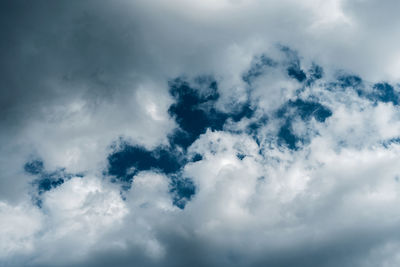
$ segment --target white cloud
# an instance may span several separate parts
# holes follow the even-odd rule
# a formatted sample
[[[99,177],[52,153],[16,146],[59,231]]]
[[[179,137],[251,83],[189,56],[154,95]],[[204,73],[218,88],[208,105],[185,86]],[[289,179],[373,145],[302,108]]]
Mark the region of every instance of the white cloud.
[[[34,241],[35,243],[35,234],[41,227],[42,220],[39,209],[33,206],[29,203],[24,203],[14,206],[4,202],[0,202],[0,226],[2,230],[0,234],[0,259],[11,258],[13,257],[15,253],[22,251],[29,254],[35,250]]]

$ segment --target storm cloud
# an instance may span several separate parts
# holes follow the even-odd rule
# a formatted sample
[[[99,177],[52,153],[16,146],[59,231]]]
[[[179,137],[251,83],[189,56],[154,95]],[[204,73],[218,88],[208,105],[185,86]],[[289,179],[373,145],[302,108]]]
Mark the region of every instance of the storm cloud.
[[[400,235],[397,230],[400,224],[400,97],[399,2],[388,0],[269,1],[251,0],[186,1],[182,0],[118,1],[29,1],[17,0],[0,3],[0,228],[0,266],[354,266],[399,266]]]

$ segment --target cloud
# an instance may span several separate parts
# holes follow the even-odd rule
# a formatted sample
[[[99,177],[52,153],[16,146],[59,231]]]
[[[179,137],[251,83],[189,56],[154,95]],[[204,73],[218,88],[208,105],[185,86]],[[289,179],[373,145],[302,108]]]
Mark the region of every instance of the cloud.
[[[359,0],[209,1],[85,1],[79,3],[40,1],[6,1],[1,4],[0,24],[4,37],[0,42],[0,228],[0,265],[13,266],[349,266],[397,266],[399,262],[398,212],[400,143],[398,49],[396,1]]]
[[[27,253],[34,251],[34,234],[40,229],[41,221],[40,211],[36,208],[31,206],[30,203],[22,203],[16,206],[9,205],[8,203],[2,202],[0,204],[0,210],[1,218],[0,223],[3,230],[1,236],[1,257],[2,259],[10,257],[12,262],[12,257],[15,252],[23,251]]]

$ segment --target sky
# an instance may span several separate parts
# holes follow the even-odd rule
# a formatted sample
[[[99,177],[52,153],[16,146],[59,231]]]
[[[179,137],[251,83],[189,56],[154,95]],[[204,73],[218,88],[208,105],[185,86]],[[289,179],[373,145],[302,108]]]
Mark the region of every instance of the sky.
[[[400,1],[393,0],[114,0],[49,1],[5,0],[0,3],[0,193],[0,266],[53,266],[224,267],[294,266],[321,267],[396,267],[400,265],[400,51]]]

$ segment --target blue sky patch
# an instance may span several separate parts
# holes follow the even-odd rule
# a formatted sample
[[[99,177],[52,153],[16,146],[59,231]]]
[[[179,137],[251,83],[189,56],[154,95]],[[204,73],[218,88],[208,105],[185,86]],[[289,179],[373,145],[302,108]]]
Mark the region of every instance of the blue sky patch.
[[[302,142],[303,140],[299,138],[294,134],[293,133],[291,126],[291,121],[289,120],[287,120],[284,125],[282,125],[278,133],[278,144],[281,145],[286,145],[289,149],[294,150],[298,149],[297,148],[297,144],[298,142]]]
[[[286,55],[289,60],[289,65],[287,68],[287,72],[288,76],[300,82],[301,82],[305,81],[307,77],[305,73],[301,68],[300,59],[296,51],[293,50],[286,46],[280,46],[280,50]]]
[[[172,177],[171,175],[170,190],[171,195],[172,193],[173,203],[174,205],[182,209],[185,207],[186,203],[192,199],[196,192],[196,188],[192,180],[188,178],[181,177],[180,175],[173,175]]]
[[[299,116],[303,120],[309,120],[312,116],[319,122],[323,122],[332,115],[332,111],[328,108],[317,102],[310,101],[306,101],[301,99],[296,99],[295,101],[289,100],[282,108],[277,111],[277,116],[282,118],[287,117]]]
[[[382,83],[378,83],[374,84],[373,88],[373,92],[368,96],[368,98],[374,101],[380,101],[385,103],[389,103],[390,102],[394,105],[398,105],[399,103],[399,93],[394,90],[393,86],[387,83],[383,82]]]
[[[287,72],[290,77],[295,79],[300,82],[303,82],[307,77],[305,73],[300,67],[298,64],[292,64],[287,68]]]
[[[46,171],[44,161],[37,159],[25,163],[24,168],[25,172],[36,177],[32,182],[32,183],[36,188],[38,195],[32,197],[37,206],[41,207],[41,200],[40,195],[46,192],[58,187],[68,180],[74,177],[83,177],[83,174],[76,174],[68,173],[64,168],[60,168],[54,171]]]
[[[189,84],[189,83],[180,79],[176,79],[169,83],[171,95],[175,98],[176,102],[168,110],[170,115],[175,118],[176,121],[181,128],[175,132],[171,138],[171,144],[179,145],[185,149],[199,137],[199,135],[205,133],[208,128],[215,130],[221,130],[228,116],[228,114],[216,110],[215,103],[219,97],[216,80],[205,80],[202,78],[200,83],[208,83],[207,89],[200,90],[199,87],[193,89]]]
[[[281,145],[285,144],[290,149],[296,149],[299,142],[302,143],[305,141],[293,134],[292,123],[296,117],[300,117],[303,121],[307,121],[313,118],[317,121],[321,123],[325,122],[328,117],[332,116],[332,111],[328,108],[320,103],[311,101],[306,101],[301,99],[297,99],[294,101],[290,100],[281,108],[276,113],[277,117],[284,120],[284,122],[280,129],[278,133],[278,143]]]
[[[109,167],[108,170],[108,174],[114,176],[117,182],[118,181],[131,183],[132,177],[141,171],[152,170],[158,170],[166,174],[170,174],[178,171],[182,165],[184,160],[174,152],[166,148],[162,148],[160,147],[150,151],[142,147],[125,144],[122,149],[113,153],[108,156]]]
[[[324,74],[324,71],[322,67],[314,63],[313,63],[308,72],[308,78],[306,84],[308,86],[309,86],[319,79],[323,78]]]
[[[143,147],[124,144],[121,149],[109,155],[108,160],[109,163],[108,174],[113,176],[112,182],[121,183],[122,185],[121,189],[125,190],[129,189],[135,175],[141,171],[146,171],[150,170],[159,171],[167,175],[170,179],[170,192],[172,196],[174,205],[180,208],[184,208],[186,202],[190,200],[192,195],[195,194],[195,187],[189,178],[182,178],[180,175],[180,169],[187,163],[187,159],[176,151],[166,148],[159,147],[153,150],[147,150]],[[202,159],[195,155],[193,161],[197,161]]]

